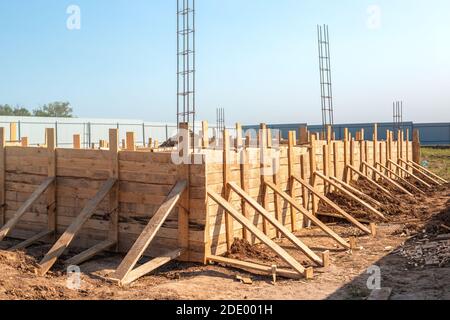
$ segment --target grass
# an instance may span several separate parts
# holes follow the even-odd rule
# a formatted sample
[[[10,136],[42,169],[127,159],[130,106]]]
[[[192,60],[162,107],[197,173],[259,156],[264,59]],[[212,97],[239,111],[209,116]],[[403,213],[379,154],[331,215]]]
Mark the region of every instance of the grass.
[[[424,147],[421,149],[422,157],[422,161],[429,161],[429,169],[441,177],[449,181],[450,179],[450,148],[441,149],[435,148],[430,148]]]

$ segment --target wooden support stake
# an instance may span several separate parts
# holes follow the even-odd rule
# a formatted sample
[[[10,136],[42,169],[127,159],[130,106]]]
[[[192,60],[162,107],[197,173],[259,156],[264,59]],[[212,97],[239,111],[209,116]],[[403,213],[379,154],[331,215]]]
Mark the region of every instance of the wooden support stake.
[[[135,133],[133,132],[127,132],[126,135],[126,150],[129,151],[136,151],[135,137]]]
[[[73,148],[76,149],[80,149],[81,147],[81,139],[79,134],[74,134],[73,137]]]
[[[303,126],[299,128],[299,144],[301,145],[308,144],[309,141],[308,136],[308,131],[307,127],[303,127]]]
[[[371,178],[367,176],[361,171],[352,166],[348,165],[348,169],[349,169],[360,176],[361,177],[365,179],[373,186],[380,190],[388,197],[393,200],[395,200],[394,199],[391,194],[391,192],[380,185],[375,181]]]
[[[57,199],[56,159],[56,148],[55,129],[51,128],[46,128],[46,141],[48,160],[48,176],[52,181],[48,188],[47,193],[47,206],[48,226],[48,230],[54,231],[54,236],[56,240],[57,220],[57,203],[56,205]]]
[[[380,212],[369,204],[364,201],[342,187],[333,181],[324,174],[323,176],[320,172],[316,172],[316,175],[324,181],[332,185],[341,192],[345,194],[354,200],[359,203],[368,210],[380,218],[386,221],[386,217]]]
[[[245,227],[261,241],[269,247],[273,251],[296,271],[300,274],[304,275],[307,279],[311,279],[313,276],[313,268],[305,268],[282,248],[267,236],[240,213],[222,197],[213,191],[208,189],[208,193],[211,198],[224,209],[230,213],[243,227]]]
[[[230,142],[228,129],[224,129],[223,134],[223,191],[225,199],[230,200],[230,194],[231,194],[229,189],[228,184],[230,180],[231,171],[229,163],[230,161]],[[227,246],[227,250],[230,251],[234,240],[234,222],[229,212],[225,211],[226,236]]]
[[[413,162],[417,164],[420,164],[421,160],[421,152],[420,147],[421,149],[420,142],[420,136],[419,131],[417,128],[413,133]]]
[[[18,142],[17,131],[17,123],[13,122],[11,123],[10,124],[10,142]]]
[[[243,148],[240,153],[240,179],[242,189],[247,192],[248,190],[248,173],[249,167],[248,152],[247,148]],[[242,213],[246,219],[247,217],[248,219],[248,210],[246,201],[243,198],[241,201],[241,207]],[[243,228],[243,239],[247,240],[250,244],[251,240],[246,228]]]
[[[289,133],[288,146],[288,174],[290,178],[289,179],[289,194],[292,198],[296,199],[294,179],[292,177],[294,173],[294,146],[295,142],[294,131],[290,131]],[[297,230],[297,211],[296,211],[294,206],[292,205],[290,206],[291,220],[291,230],[294,232],[298,231]]]
[[[101,188],[94,198],[88,201],[88,202],[81,212],[55,244],[45,256],[39,264],[38,274],[42,276],[46,274],[54,264],[58,258],[69,246],[82,227],[89,219],[93,215],[95,210],[101,202],[107,195],[111,189],[118,181],[114,179],[109,179]]]
[[[119,190],[120,186],[117,182],[111,190],[109,196],[109,203],[110,223],[109,227],[108,240],[114,242],[116,251],[118,251],[119,247],[119,221],[120,211],[119,198]],[[119,144],[118,129],[109,129],[109,141],[110,165],[110,177],[119,181]]]
[[[0,227],[4,226],[6,222],[6,218],[5,214],[6,208],[6,198],[5,193],[6,195],[5,186],[5,159],[6,161],[5,154],[6,138],[5,133],[5,129],[4,127],[0,127]]]
[[[178,247],[183,250],[179,260],[188,262],[190,259],[190,240],[189,236],[190,214],[190,185],[191,169],[192,157],[190,156],[192,139],[191,138],[191,131],[188,123],[180,123],[179,128],[181,133],[178,138],[179,154],[182,159],[187,159],[190,161],[178,166],[178,181],[187,180],[187,186],[179,201],[178,210]]]
[[[268,182],[267,185],[274,191],[280,195],[283,199],[291,204],[297,208],[300,212],[302,214],[312,223],[318,227],[332,238],[343,247],[348,249],[350,247],[347,242],[343,238],[338,235],[318,218],[310,213],[309,211],[300,205],[291,197],[286,193],[279,189],[279,187],[273,184]]]
[[[346,212],[332,201],[325,196],[316,191],[314,187],[309,185],[306,181],[303,180],[298,177],[294,176],[295,180],[304,185],[308,188],[310,192],[316,195],[320,200],[324,202],[339,213],[341,215],[348,221],[353,224],[362,231],[366,233],[366,234],[370,234],[370,230],[363,225],[349,214]],[[316,174],[313,175],[316,176]]]
[[[206,121],[202,121],[202,149],[208,149],[209,147],[209,129],[208,122]]]
[[[367,201],[368,201],[374,205],[380,207],[382,206],[381,203],[367,195],[361,191],[348,184],[337,178],[333,177],[330,179],[339,184],[346,189],[358,196],[365,199]]]
[[[373,133],[373,164],[374,166],[377,162],[378,150],[378,124],[374,124]]]
[[[28,147],[29,144],[28,137],[22,137],[21,142],[21,146],[24,147]]]
[[[314,190],[315,188],[316,182],[314,173],[317,169],[316,158],[316,140],[315,136],[311,136],[311,149],[309,154],[310,156],[310,185],[311,185]],[[315,192],[311,192],[312,198],[312,207],[313,215],[316,215],[318,211],[319,200],[315,194]],[[294,175],[290,174],[290,179],[293,179]]]
[[[159,208],[149,222],[123,260],[113,276],[114,279],[118,279],[120,282],[124,280],[133,269],[156,236],[156,235],[160,229],[180,200],[183,193],[187,187],[187,181],[184,180],[179,182],[174,186],[162,205]]]
[[[234,183],[229,183],[230,187],[241,197],[244,199],[260,214],[278,230],[283,235],[314,262],[322,266],[324,262],[314,252],[301,241],[279,221],[272,217],[272,215],[256,201],[252,198]]]

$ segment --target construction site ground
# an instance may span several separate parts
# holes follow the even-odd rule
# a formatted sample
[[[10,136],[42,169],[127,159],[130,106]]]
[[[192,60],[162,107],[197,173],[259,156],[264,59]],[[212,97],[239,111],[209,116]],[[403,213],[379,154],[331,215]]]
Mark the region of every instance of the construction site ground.
[[[34,274],[37,262],[50,247],[49,245],[36,245],[23,252],[11,252],[3,250],[18,242],[10,239],[0,243],[0,299],[155,299],[159,300],[174,299],[200,300],[205,299],[266,299],[287,300],[310,299],[366,299],[371,293],[367,286],[368,268],[375,265],[381,268],[382,286],[393,289],[390,299],[450,299],[450,185],[446,185],[412,199],[393,194],[402,204],[395,214],[388,217],[389,221],[378,224],[378,233],[375,238],[361,235],[358,230],[340,221],[330,222],[332,228],[344,237],[358,236],[357,249],[352,252],[344,251],[335,245],[334,241],[315,228],[301,230],[297,236],[316,251],[330,250],[331,264],[326,268],[315,268],[315,277],[311,281],[278,279],[276,283],[272,283],[272,278],[266,275],[259,276],[244,271],[218,265],[206,266],[173,262],[158,270],[155,274],[144,277],[128,287],[122,289],[109,279],[124,256],[109,253],[101,255],[81,266],[81,287],[77,290],[68,289],[67,276],[62,264],[56,265],[46,277],[40,277]],[[229,256],[243,260],[284,266],[282,261],[263,246],[250,246],[246,241],[236,241]],[[443,178],[449,179],[450,150],[438,150],[426,149],[424,153],[425,160],[429,161],[431,169],[441,174]],[[305,256],[284,239],[280,244],[293,256],[305,265],[309,263]],[[245,284],[237,280],[238,276],[252,279],[252,284]],[[64,254],[71,257],[76,251],[70,250]]]

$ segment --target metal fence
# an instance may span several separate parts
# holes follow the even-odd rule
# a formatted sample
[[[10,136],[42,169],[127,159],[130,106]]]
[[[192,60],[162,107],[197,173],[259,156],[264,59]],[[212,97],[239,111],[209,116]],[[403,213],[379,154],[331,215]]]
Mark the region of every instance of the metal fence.
[[[412,140],[413,130],[419,129],[421,144],[425,146],[450,146],[450,123],[422,123],[404,122],[402,125],[406,134],[406,129],[409,129],[409,139]],[[344,133],[344,129],[348,128],[352,136],[356,136],[356,132],[364,129],[365,140],[371,140],[373,136],[374,123],[356,123],[354,124],[340,124],[334,125],[334,130],[336,134],[336,139],[343,139]],[[280,130],[284,139],[287,139],[289,131],[297,131],[298,134],[301,127],[305,127],[308,125],[299,123],[297,124],[276,124],[268,125],[269,128]],[[386,130],[394,130],[395,124],[391,122],[385,123],[378,123],[378,139],[386,139]],[[311,125],[307,128],[312,132],[322,132],[324,128],[320,125]],[[258,129],[260,125],[250,125],[242,127],[244,130],[251,129]]]
[[[125,139],[127,132],[134,132],[137,146],[147,145],[150,138],[161,143],[162,143],[177,135],[177,126],[173,123],[153,123],[128,120],[73,119],[51,118],[14,117],[0,117],[0,127],[7,127],[6,134],[6,139],[11,140],[9,129],[11,123],[17,123],[17,140],[27,136],[30,146],[43,145],[45,142],[45,128],[55,128],[56,146],[60,148],[69,148],[73,146],[73,134],[79,134],[81,139],[81,143],[84,148],[88,148],[93,145],[98,145],[100,140],[108,140],[109,136],[109,129],[118,129],[120,139]],[[209,126],[209,136],[213,137],[221,134],[215,126]],[[230,135],[235,136],[235,128],[229,127]],[[201,123],[196,125],[196,135],[201,129]]]

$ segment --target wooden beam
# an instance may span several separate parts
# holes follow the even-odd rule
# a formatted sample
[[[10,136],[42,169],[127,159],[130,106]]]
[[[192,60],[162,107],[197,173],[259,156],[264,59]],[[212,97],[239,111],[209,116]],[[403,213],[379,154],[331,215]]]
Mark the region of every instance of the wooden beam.
[[[29,247],[35,243],[48,236],[53,234],[55,232],[51,230],[44,230],[38,234],[16,245],[9,249],[9,251],[14,251],[21,250],[25,249]]]
[[[425,195],[425,192],[424,192],[408,181],[399,175],[395,172],[391,170],[387,167],[383,165],[380,163],[376,163],[375,167],[380,167],[380,170],[383,169],[385,170],[386,174],[390,174],[389,173],[401,181],[406,184],[411,188],[420,193]]]
[[[300,145],[304,145],[309,143],[308,131],[307,127],[303,127],[303,126],[299,128],[299,143]]]
[[[275,217],[278,222],[282,222],[283,217],[282,216],[282,205],[280,200],[281,200],[278,194],[274,193],[275,216]],[[273,183],[277,185],[279,182],[279,170],[275,169],[280,167],[280,161],[279,157],[274,157],[272,165],[274,169],[272,179]],[[277,230],[277,238],[281,238],[281,232]]]
[[[206,259],[210,262],[216,263],[229,266],[248,271],[254,271],[264,273],[272,276],[272,266],[268,266],[251,262],[241,261],[239,260],[216,256],[210,256]],[[289,279],[301,279],[301,275],[294,271],[290,270],[277,268],[276,273],[278,276]]]
[[[381,203],[376,200],[372,198],[368,195],[364,193],[350,185],[337,178],[333,177],[330,178],[330,179],[339,184],[345,188],[353,193],[379,207],[381,207]]]
[[[242,189],[247,192],[248,190],[248,171],[249,167],[248,154],[247,146],[241,150],[240,155],[240,181]],[[243,199],[241,199],[241,211],[245,218],[248,218],[248,210],[246,201]],[[243,228],[242,233],[243,231],[243,239],[247,240],[250,244],[251,240],[248,233],[246,228]]]
[[[229,200],[230,195],[230,191],[228,187],[228,182],[230,181],[231,169],[229,164],[230,160],[230,138],[228,129],[224,129],[223,134],[223,148],[222,153],[223,151],[223,193],[225,199]],[[226,211],[224,212],[225,216],[226,234],[227,247],[228,251],[231,250],[231,247],[234,241],[234,222],[230,213]]]
[[[289,194],[292,198],[296,199],[294,180],[292,176],[294,173],[294,146],[296,142],[294,135],[294,131],[289,131],[288,148],[288,172],[289,180],[288,178],[289,188]],[[297,232],[297,212],[294,206],[290,205],[290,215],[291,229],[293,232]]]
[[[111,190],[109,196],[109,206],[110,220],[108,236],[108,240],[115,243],[115,251],[118,251],[119,245],[119,218],[120,214],[119,193],[120,184],[116,183],[114,187]],[[110,177],[119,181],[119,134],[117,129],[109,129],[109,145],[110,167]]]
[[[345,194],[360,204],[374,214],[380,218],[384,220],[387,220],[385,216],[380,212],[369,204],[364,201],[353,194],[330,179],[325,175],[321,174],[320,172],[316,172],[316,175],[323,180],[333,186],[341,192]]]
[[[311,193],[316,194],[317,197],[339,213],[340,214],[348,221],[353,224],[359,229],[365,233],[367,234],[371,234],[371,231],[346,212],[332,201],[325,196],[316,191],[316,190],[305,181],[298,177],[294,176],[295,180],[302,184],[307,188],[308,188]]]
[[[29,146],[29,142],[28,137],[22,137],[21,140],[21,146],[23,147],[27,147]]]
[[[135,133],[133,132],[127,132],[126,135],[126,150],[129,151],[136,151],[135,138]]]
[[[56,142],[55,129],[51,128],[46,128],[46,141],[48,161],[48,177],[53,180],[48,187],[47,196],[47,208],[48,226],[48,230],[54,231],[54,238],[56,238],[57,224],[57,193],[56,154]]]
[[[45,180],[21,206],[10,220],[1,228],[0,233],[0,241],[2,241],[11,231],[17,224],[23,216],[30,208],[44,193],[54,181],[55,178],[51,177]]]
[[[18,142],[17,129],[17,124],[16,122],[12,122],[11,124],[10,122],[10,142]]]
[[[237,150],[243,147],[243,136],[242,125],[240,123],[236,123],[236,146],[235,146]]]
[[[411,166],[426,173],[434,178],[439,180],[443,183],[448,183],[448,181],[437,175],[431,171],[416,163],[411,161],[406,162]],[[403,161],[405,160],[401,159],[399,160]]]
[[[79,134],[74,134],[73,137],[73,148],[76,149],[81,149],[81,138]]]
[[[202,121],[202,149],[208,149],[209,147],[209,131],[208,122],[206,121]]]
[[[420,164],[421,160],[421,151],[420,134],[418,129],[415,129],[413,133],[413,162],[417,164]]]
[[[110,240],[108,239],[75,256],[66,261],[65,260],[65,265],[80,265],[89,260],[93,257],[97,255],[99,253],[109,249],[116,245],[116,241],[114,240]]]
[[[378,152],[378,124],[374,124],[373,131],[373,164],[374,166],[377,162]]]
[[[6,161],[5,154],[6,140],[5,129],[4,127],[0,127],[0,227],[4,226],[6,222],[5,212],[6,202],[5,179],[5,170],[6,166],[5,161]]]
[[[314,262],[319,265],[323,266],[323,262],[321,258],[317,256],[314,252],[301,241],[279,221],[272,217],[272,215],[256,201],[243,191],[239,186],[232,182],[230,182],[229,185],[237,194],[245,200],[260,214],[280,232],[284,236],[290,241],[309,258]]]
[[[409,167],[410,168],[417,173],[418,170],[420,174],[422,174],[424,178],[430,182],[430,183],[438,185],[442,185],[443,183],[443,179],[437,176],[430,171],[421,166],[416,164],[413,162],[409,162],[401,158],[399,159],[398,160],[399,164],[404,164],[407,171]],[[438,182],[437,178],[438,179],[440,180]],[[434,178],[437,177],[436,179]]]
[[[267,209],[268,205],[268,192],[267,188],[265,184],[266,174],[265,169],[266,171],[266,159],[267,153],[268,141],[267,124],[261,124],[260,129],[260,150],[259,148],[260,154],[260,179],[261,183],[260,183],[262,202]],[[270,231],[268,221],[263,216],[263,231],[265,235],[269,236]],[[231,199],[227,199],[228,201]]]
[[[246,228],[257,238],[263,243],[265,244],[273,251],[296,271],[300,274],[304,275],[307,278],[312,278],[313,274],[313,268],[305,268],[282,248],[267,236],[240,213],[230,204],[222,197],[213,191],[208,188],[208,195],[218,204],[230,213],[242,226]]]
[[[307,218],[315,225],[318,227],[332,238],[344,248],[349,249],[350,247],[347,241],[338,235],[330,228],[319,219],[315,216],[311,214],[308,210],[304,208],[300,205],[291,197],[286,193],[281,190],[275,185],[271,183],[267,183],[269,187],[281,196],[284,200],[288,202],[294,206]]]
[[[186,180],[186,190],[183,192],[179,201],[178,210],[178,248],[183,249],[183,251],[179,259],[186,262],[190,260],[190,236],[189,232],[190,218],[190,188],[191,166],[189,163],[193,163],[193,156],[191,153],[192,142],[190,124],[188,123],[180,123],[179,128],[181,133],[178,138],[178,146],[183,146],[181,150],[178,151],[181,159],[189,159],[188,165],[187,163],[177,166],[178,181]],[[205,161],[202,158],[202,163]]]
[[[316,156],[316,147],[317,143],[316,140],[316,136],[312,135],[311,138],[311,148],[309,153],[310,169],[310,185],[311,185],[314,190],[315,188],[315,177],[314,173],[317,169]],[[318,211],[319,200],[317,196],[316,196],[314,192],[313,192],[311,193],[310,193],[312,197],[312,207],[313,215],[315,215]],[[293,180],[294,175],[291,174],[289,178]]]
[[[366,162],[363,162],[363,165],[370,169],[370,170],[384,179],[390,184],[403,192],[410,196],[413,196],[413,194],[396,182],[371,165]]]
[[[93,215],[95,210],[101,202],[108,194],[109,192],[117,182],[117,180],[110,178],[106,182],[95,196],[95,197],[88,201],[86,205],[81,212],[63,234],[42,260],[39,265],[38,274],[42,276],[47,273],[59,257],[69,246],[82,227],[89,219]]]
[[[412,177],[412,178],[425,186],[429,188],[433,187],[432,186],[420,178],[413,174],[407,171],[407,170],[400,166],[398,164],[391,160],[389,160],[388,163],[392,166],[393,166],[399,170],[408,174],[408,176]]]
[[[178,203],[183,193],[187,187],[187,181],[179,181],[173,188],[163,203],[151,219],[125,257],[112,277],[121,281],[126,278],[142,256],[151,243],[169,215]]]
[[[348,165],[347,167],[352,171],[357,174],[361,177],[365,179],[373,186],[382,191],[385,195],[386,196],[393,200],[395,199],[391,196],[391,192],[380,185],[362,172],[355,168],[355,167]]]
[[[183,249],[176,249],[160,256],[138,267],[130,272],[126,278],[119,282],[119,286],[125,286],[130,284],[145,275],[157,269],[175,259],[181,256],[183,252]]]

